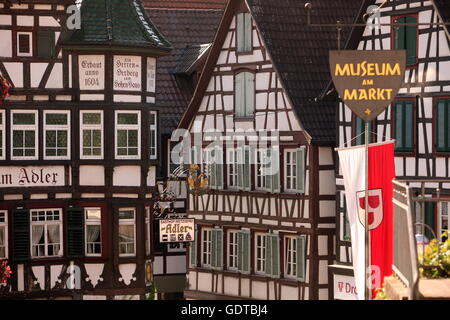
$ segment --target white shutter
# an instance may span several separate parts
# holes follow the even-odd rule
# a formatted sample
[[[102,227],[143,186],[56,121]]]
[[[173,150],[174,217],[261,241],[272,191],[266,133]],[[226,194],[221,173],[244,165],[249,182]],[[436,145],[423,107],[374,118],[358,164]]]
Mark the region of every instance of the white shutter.
[[[245,13],[244,16],[244,52],[247,52],[252,51],[252,31],[253,33],[252,26],[252,21],[251,16],[249,13]]]
[[[245,78],[245,116],[253,116],[254,112],[255,98],[255,75],[252,73],[248,72],[244,72]]]
[[[237,16],[236,22],[237,28],[237,52],[245,52],[245,14],[240,12]]]
[[[266,245],[265,250],[265,271],[267,276],[272,276],[272,240],[271,242],[272,235],[269,234],[264,236],[264,240],[263,240]]]
[[[238,234],[238,270],[243,273],[249,273],[250,271],[250,232],[246,230],[244,231],[239,231]]]
[[[215,157],[216,155],[215,161],[216,159],[215,166],[215,172],[216,178],[215,176],[216,188],[219,189],[223,189],[223,173],[224,175],[223,165],[224,161],[222,160],[224,159],[223,155],[223,151],[221,147],[216,147],[216,152]]]
[[[280,163],[279,159],[280,151],[278,146],[274,146],[276,147],[272,147],[271,156],[271,167],[272,179],[271,192],[274,193],[279,193],[280,191]]]
[[[190,266],[194,268],[197,267],[197,244],[198,232],[196,229],[194,233],[194,241],[192,242],[190,242],[189,250],[190,260]]]
[[[271,244],[272,250],[272,276],[275,277],[280,277],[280,253],[279,236],[277,235],[272,235],[271,238],[272,246]]]
[[[244,161],[244,147],[238,147],[240,148],[236,149],[237,165],[237,185],[240,190],[243,190],[244,188],[244,179],[245,181],[244,174],[244,166],[245,168]]]
[[[245,146],[243,151],[244,155],[243,176],[244,181],[243,182],[243,189],[247,191],[251,191],[251,160],[250,162],[251,156],[250,158],[251,151],[249,146]]]
[[[245,96],[245,72],[240,72],[242,73],[238,73],[235,77],[235,115],[239,117],[245,116],[245,101],[246,103]]]
[[[271,192],[272,190],[272,171],[268,169],[271,169],[271,159],[272,151],[271,149],[267,149],[263,152],[264,156],[264,170],[263,172],[265,180],[265,187],[267,191]]]
[[[296,168],[297,169],[296,176],[297,186],[296,190],[300,193],[304,193],[305,191],[305,148],[301,148],[297,150],[297,159]]]

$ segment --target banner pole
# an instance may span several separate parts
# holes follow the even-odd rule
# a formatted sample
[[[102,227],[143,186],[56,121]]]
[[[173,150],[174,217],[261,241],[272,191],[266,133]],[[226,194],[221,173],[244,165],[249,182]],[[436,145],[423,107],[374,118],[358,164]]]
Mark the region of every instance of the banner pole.
[[[368,197],[369,187],[368,188],[369,172],[369,122],[365,120],[365,181],[365,300],[371,300],[371,291],[369,287],[368,271],[370,266],[370,236],[369,229],[368,206]]]

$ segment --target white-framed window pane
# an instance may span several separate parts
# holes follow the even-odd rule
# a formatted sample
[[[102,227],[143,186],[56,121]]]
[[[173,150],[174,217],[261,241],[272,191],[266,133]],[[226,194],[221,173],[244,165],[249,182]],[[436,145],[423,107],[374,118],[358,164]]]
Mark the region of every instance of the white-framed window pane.
[[[98,111],[81,111],[81,121],[80,125],[81,127],[80,131],[82,144],[81,147],[81,158],[86,159],[101,159],[103,156],[103,116],[102,112]]]
[[[8,252],[7,253],[8,245],[8,231],[7,216],[7,212],[5,211],[0,211],[0,259],[5,258],[7,258]]]
[[[134,225],[119,225],[119,254],[134,254],[134,246],[135,240]]]
[[[151,111],[149,117],[149,130],[150,134],[149,145],[149,150],[150,158],[154,160],[157,156],[157,113],[153,111]]]
[[[234,269],[235,271],[238,267],[238,232],[232,231],[234,232],[229,232],[228,239],[229,237],[228,252],[228,267],[233,270]]]
[[[11,122],[11,143],[12,159],[37,159],[37,136],[38,135],[37,128],[37,112],[33,111],[31,112],[23,111],[12,111]]]
[[[140,112],[116,112],[116,157],[124,159],[135,159],[139,157],[140,153]]]
[[[45,257],[62,256],[62,232],[61,209],[39,209],[31,211],[31,248],[33,257]]]
[[[86,226],[86,253],[89,254],[101,254],[101,228],[100,224],[90,224]]]
[[[5,157],[5,136],[6,138],[5,129],[5,111],[1,110],[0,111],[0,159],[4,159]]]
[[[261,273],[265,273],[266,267],[266,236],[264,235],[256,235],[256,272]]]
[[[211,266],[211,261],[212,241],[212,233],[211,229],[203,229],[202,236],[202,265],[207,266]]]
[[[45,146],[45,158],[52,159],[52,158],[59,159],[67,159],[69,156],[69,151],[70,131],[69,127],[70,123],[70,116],[68,111],[58,112],[46,111],[44,114]]]
[[[285,275],[288,277],[293,277],[293,278],[297,276],[297,239],[294,237],[287,237],[286,239],[285,262],[286,260],[285,267]]]
[[[286,162],[286,182],[285,186],[287,191],[295,191],[297,188],[297,151],[286,151],[285,156],[286,154],[285,164]]]

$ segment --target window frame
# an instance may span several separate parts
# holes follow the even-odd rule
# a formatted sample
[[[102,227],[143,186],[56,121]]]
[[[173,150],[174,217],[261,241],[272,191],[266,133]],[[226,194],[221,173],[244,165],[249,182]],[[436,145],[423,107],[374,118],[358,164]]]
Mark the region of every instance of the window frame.
[[[114,141],[115,139],[115,152],[114,150],[116,160],[141,160],[141,136],[142,132],[141,123],[141,110],[115,110],[115,122],[114,120],[115,127],[115,136]],[[137,147],[138,151],[137,155],[118,155],[118,130],[127,130],[127,132],[133,130],[137,130]],[[138,124],[118,124],[118,114],[138,114]],[[130,148],[127,140],[127,150]]]
[[[3,214],[4,218],[4,220],[2,223],[0,220],[0,228],[3,227],[4,227],[4,242],[5,254],[2,258],[2,256],[0,256],[0,259],[7,259],[9,258],[9,254],[8,250],[9,246],[8,235],[8,211],[6,210],[0,210],[0,214]]]
[[[238,190],[239,188],[240,190],[238,178],[239,180],[239,154],[240,150],[237,148],[229,148],[231,149],[227,149],[227,185],[229,189]],[[232,179],[234,183],[232,185]]]
[[[203,268],[212,268],[212,228],[210,227],[205,227],[201,228],[201,257],[200,261]],[[206,248],[207,250],[205,252],[205,241],[206,243]],[[205,232],[209,236],[205,237]]]
[[[68,110],[44,110],[43,115],[43,160],[70,160],[71,158],[71,112]],[[46,138],[47,131],[62,131],[67,130],[67,156],[46,156],[47,146],[47,136]],[[67,114],[67,124],[63,125],[50,125],[46,124],[47,114]],[[56,146],[55,149],[58,150],[58,146]],[[56,142],[58,139],[56,136]]]
[[[254,269],[255,270],[255,274],[260,275],[266,276],[267,251],[267,234],[265,233],[260,233],[258,232],[254,234],[254,248],[255,252],[254,259],[255,266]],[[261,238],[261,245],[258,245],[258,239]],[[258,263],[260,260],[260,265],[262,268],[258,268]]]
[[[16,57],[33,57],[34,55],[34,50],[33,45],[34,39],[34,35],[32,31],[16,31]],[[25,53],[21,53],[20,50],[20,45],[19,36],[22,35],[28,35],[29,37],[29,52]]]
[[[104,159],[104,114],[103,110],[80,110],[80,122],[79,120],[80,126],[80,159],[85,160],[100,160]],[[96,130],[100,130],[101,136],[101,153],[99,156],[91,155],[87,155],[87,156],[83,154],[83,150],[85,147],[83,144],[83,136],[84,130],[89,130],[91,131]],[[83,114],[95,114],[100,112],[100,124],[83,124]],[[91,149],[94,147],[88,147]]]
[[[298,279],[297,270],[298,272],[297,249],[298,245],[297,243],[298,239],[298,235],[284,235],[284,248],[283,252],[284,262],[284,267],[283,274],[286,279],[296,280]],[[289,264],[291,267],[292,272],[288,273]],[[291,244],[288,246],[288,242]],[[291,263],[289,260],[290,257]]]
[[[255,190],[260,191],[267,191],[266,180],[266,176],[259,172],[263,169],[264,160],[266,156],[267,149],[258,148],[255,153]]]
[[[103,253],[103,248],[102,235],[103,237],[102,228],[102,209],[99,207],[88,207],[84,208],[84,221],[85,227],[84,229],[85,235],[84,239],[85,243],[85,253],[86,257],[101,257]],[[88,253],[88,249],[87,230],[88,226],[93,226],[91,225],[99,226],[100,228],[100,253]],[[100,212],[100,219],[98,220],[92,220],[88,219],[87,214],[88,209],[89,210],[99,210]]]
[[[10,152],[11,152],[10,156],[11,160],[39,160],[39,117],[38,110],[10,110]],[[35,154],[34,156],[14,156],[14,130],[19,131],[35,131],[35,144],[34,148]],[[34,125],[24,125],[20,124],[16,125],[14,123],[14,114],[35,114],[35,121]],[[26,150],[25,145],[21,149]]]
[[[0,126],[1,137],[0,141],[1,145],[0,149],[1,151],[0,160],[5,160],[6,158],[6,149],[7,151],[6,144],[6,112],[3,108],[3,110],[0,110],[1,119]]]
[[[30,243],[31,259],[39,259],[58,258],[64,256],[63,219],[63,208],[40,208],[38,209],[30,209],[29,213],[30,229],[30,240],[29,238]],[[47,231],[49,225],[59,225],[60,251],[59,249],[60,254],[56,255],[48,255],[48,240]],[[44,225],[44,232],[43,230],[44,237],[44,246],[45,256],[37,256],[33,255],[33,226],[37,225]],[[38,211],[44,211],[46,219],[45,221],[33,221],[33,213]],[[59,211],[59,219],[57,223],[55,220],[47,220],[47,211]]]
[[[417,104],[415,99],[407,98],[401,98],[393,101],[390,107],[391,114],[391,118],[390,122],[391,126],[391,136],[395,141],[396,137],[396,109],[398,103],[403,103],[403,105],[408,102],[412,103],[413,113],[413,117],[412,140],[413,146],[411,150],[399,150],[394,146],[395,155],[408,155],[415,156],[417,147]]]
[[[297,149],[285,149],[284,152],[284,182],[284,191],[288,193],[298,193],[298,186],[297,167],[298,163],[297,154]],[[288,166],[291,165],[294,169],[295,167],[294,171],[293,176],[289,177],[288,174]],[[293,159],[292,155],[295,155],[295,162],[290,164],[288,162],[288,154],[292,154],[291,156],[291,160]],[[291,183],[291,188],[287,188],[289,179],[294,179],[295,177],[295,187],[292,187],[294,185]]]
[[[391,42],[391,48],[396,51],[395,35],[396,31],[394,26],[392,25],[396,23],[396,20],[407,17],[413,17],[416,19],[416,23],[419,23],[419,17],[418,13],[415,13],[411,14],[405,14],[401,15],[391,16],[391,30],[390,34]],[[408,56],[405,58],[407,58],[406,63],[406,69],[408,70],[417,68],[419,63],[419,26],[416,26],[416,47],[415,56],[416,60],[414,64],[412,64],[408,65]]]
[[[447,146],[444,148],[447,150],[439,150],[438,145],[439,138],[439,134],[438,129],[439,131],[438,116],[438,104],[445,101],[447,110],[447,117],[450,121],[450,96],[444,96],[442,97],[434,97],[433,100],[433,153],[437,156],[445,156],[450,155],[450,137],[447,138]],[[447,122],[447,129],[450,130],[450,124]]]
[[[239,271],[239,250],[238,237],[239,231],[240,230],[235,229],[231,230],[227,230],[227,261],[226,265],[228,270],[235,271]],[[233,261],[233,263],[230,262]]]
[[[149,114],[149,156],[150,160],[156,160],[158,157],[158,115],[157,111],[150,111]],[[154,116],[155,122],[153,125],[150,120],[152,117],[153,114]],[[152,137],[152,131],[154,134],[153,140]],[[154,154],[152,154],[152,149],[154,149]],[[154,145],[153,147],[152,145],[152,141]]]
[[[135,257],[137,253],[136,250],[136,244],[137,238],[136,231],[137,233],[136,222],[136,215],[137,211],[135,207],[122,207],[124,208],[119,208],[117,212],[118,216],[118,227],[119,225],[118,232],[118,251],[119,257]],[[133,253],[120,253],[120,243],[121,245],[119,234],[119,229],[121,225],[125,225],[127,226],[132,225],[134,230],[133,235]],[[133,219],[121,219],[120,216],[120,212],[121,210],[126,211],[133,211]]]

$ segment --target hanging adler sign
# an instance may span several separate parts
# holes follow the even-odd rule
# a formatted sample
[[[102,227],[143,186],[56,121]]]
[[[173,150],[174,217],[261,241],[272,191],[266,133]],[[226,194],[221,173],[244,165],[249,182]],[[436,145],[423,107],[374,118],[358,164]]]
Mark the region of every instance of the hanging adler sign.
[[[406,50],[394,50],[368,51],[356,50],[354,51],[330,51],[330,68],[333,81],[336,89],[339,94],[342,101],[360,118],[366,121],[372,121],[388,107],[394,99],[403,84],[406,65]]]
[[[160,243],[183,242],[190,242],[194,241],[195,233],[195,224],[194,219],[164,219],[159,221],[160,227]]]

